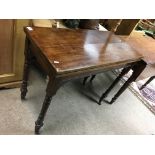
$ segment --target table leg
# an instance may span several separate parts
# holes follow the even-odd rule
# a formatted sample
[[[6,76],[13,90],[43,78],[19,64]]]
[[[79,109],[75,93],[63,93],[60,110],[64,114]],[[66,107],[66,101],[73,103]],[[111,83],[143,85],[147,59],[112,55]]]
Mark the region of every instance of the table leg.
[[[107,103],[111,104],[114,103],[119,96],[124,92],[129,85],[131,83],[137,79],[137,78],[142,72],[145,68],[146,67],[146,63],[142,60],[138,62],[133,66],[132,71],[133,69],[133,71],[132,75],[130,77],[124,84],[120,89],[115,95],[110,102]]]
[[[126,73],[128,73],[131,68],[131,66],[127,66],[129,67],[125,67],[121,72],[119,75],[111,85],[102,95],[99,100],[98,104],[101,105],[102,100],[107,97],[110,92],[119,81]]]
[[[53,96],[56,94],[56,90],[57,92],[59,85],[58,87],[59,82],[56,80],[49,80],[46,91],[46,95],[41,109],[40,113],[36,122],[35,123],[35,134],[39,134],[41,132],[39,132],[41,127],[43,126],[44,119],[50,104]]]
[[[90,78],[90,82],[92,82],[96,76],[97,75],[92,75],[91,80]]]
[[[85,85],[87,80],[89,77],[88,75],[87,78],[86,76],[83,80],[83,85]]]
[[[39,134],[39,131],[42,126],[43,126],[43,122],[47,111],[51,102],[52,98],[52,96],[47,94],[46,94],[42,107],[41,111],[37,120],[35,123],[35,134]]]
[[[83,81],[83,85],[85,85],[87,80],[90,76],[86,76],[88,77],[85,77]],[[90,82],[94,81],[93,80],[96,76],[97,75],[92,75],[90,79]]]
[[[149,78],[146,82],[146,83],[141,86],[140,90],[142,90],[145,86],[146,88],[146,85],[150,83],[155,77],[155,76],[153,76]]]
[[[20,91],[21,89],[21,99],[25,99],[25,97],[27,93],[27,86],[29,74],[30,62],[31,64],[30,60],[31,62],[30,57],[30,55],[29,42],[27,38],[26,37],[25,44],[25,52],[24,50],[25,57],[24,68],[23,75],[23,79],[21,87]]]

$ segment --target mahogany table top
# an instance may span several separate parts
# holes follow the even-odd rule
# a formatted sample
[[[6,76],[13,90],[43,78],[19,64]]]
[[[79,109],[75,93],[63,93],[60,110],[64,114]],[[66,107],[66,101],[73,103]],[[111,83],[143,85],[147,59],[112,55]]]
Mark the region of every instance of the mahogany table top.
[[[114,66],[114,67],[119,65],[124,64],[135,62],[141,59],[142,55],[140,54],[124,41],[118,37],[112,34],[110,41],[107,43],[108,38],[111,33],[107,31],[89,30],[78,30],[64,29],[44,28],[32,27],[30,28],[25,26],[24,30],[26,34],[29,38],[40,50],[44,56],[50,63],[52,67],[53,67],[57,74],[61,74],[71,72],[88,69],[88,68],[92,68],[110,66]]]
[[[142,55],[144,59],[147,63],[148,64],[155,64],[155,39],[152,38],[146,35],[143,35],[145,34],[138,31],[133,31],[131,35],[129,37],[125,36],[119,36],[130,45]]]

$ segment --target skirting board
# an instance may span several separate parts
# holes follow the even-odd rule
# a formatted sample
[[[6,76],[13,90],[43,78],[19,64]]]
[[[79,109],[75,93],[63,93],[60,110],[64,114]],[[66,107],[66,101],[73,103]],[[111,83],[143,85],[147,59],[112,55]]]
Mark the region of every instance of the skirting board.
[[[0,84],[0,89],[7,88],[19,88],[21,85],[22,81],[17,81],[13,82]]]

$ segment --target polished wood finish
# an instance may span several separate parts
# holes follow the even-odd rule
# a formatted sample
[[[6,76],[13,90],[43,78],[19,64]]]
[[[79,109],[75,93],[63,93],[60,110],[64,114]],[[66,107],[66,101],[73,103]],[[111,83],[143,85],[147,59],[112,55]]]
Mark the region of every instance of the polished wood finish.
[[[129,36],[128,37],[124,36],[121,36],[119,37],[130,45],[137,51],[142,55],[143,55],[144,59],[147,63],[148,64],[155,64],[155,40],[152,38],[146,35],[143,35],[145,34],[138,31],[133,31],[133,33]]]
[[[136,52],[133,48],[119,38],[112,34],[110,41],[107,46],[107,39],[111,33],[107,32],[103,32],[96,30],[79,30],[59,29],[41,28],[31,27],[31,28],[25,26],[24,30],[26,34],[26,40],[28,47],[25,47],[25,49],[31,49],[24,52],[30,52],[31,57],[35,57],[38,62],[42,67],[48,76],[49,80],[46,91],[46,96],[44,100],[42,108],[38,118],[35,124],[35,133],[38,134],[40,129],[43,125],[43,122],[51,100],[53,96],[62,85],[67,82],[74,79],[86,77],[100,73],[106,70],[123,67],[124,66],[129,66],[133,64],[136,64],[141,61],[142,56]],[[25,65],[23,80],[23,84],[27,78],[25,78],[26,72],[28,65]],[[26,91],[28,85],[22,86],[21,90]],[[27,64],[27,58],[24,63]]]
[[[45,58],[48,58],[48,62],[49,62],[53,69],[57,74],[61,74],[68,73],[74,71],[80,71],[86,69],[92,69],[97,66],[101,68],[107,66],[114,67],[120,65],[124,63],[131,63],[136,60],[140,60],[141,56],[135,51],[127,44],[117,37],[113,35],[111,40],[109,44],[105,50],[104,48],[105,42],[108,37],[110,33],[108,32],[103,32],[91,30],[75,30],[61,29],[37,28],[33,28],[33,31],[26,31],[28,36],[33,36],[33,41],[37,45],[39,49],[41,49]]]
[[[0,23],[0,88],[2,87],[9,88],[9,85],[11,89],[14,85],[16,87],[18,86],[22,79],[23,70],[24,58],[24,52],[22,52],[24,48],[24,41],[25,35],[23,31],[23,26],[28,25],[28,21],[30,20],[18,20],[8,19],[2,20],[1,18]]]
[[[144,79],[155,75],[155,40],[152,38],[146,35],[143,35],[145,34],[138,31],[133,31],[133,33],[129,36],[128,37],[124,36],[120,36],[120,38],[127,42],[130,45],[138,52],[142,55],[143,55],[143,58],[148,65],[147,66],[140,76],[137,79],[137,81],[142,80]]]
[[[107,48],[107,46],[111,40],[112,38],[113,33],[115,33],[122,20],[120,20],[122,19],[118,20],[114,27],[113,27],[109,33],[109,35],[106,40],[104,47],[105,50]],[[90,83],[91,82],[95,79],[96,75],[92,75],[91,79],[90,77]],[[83,81],[83,85],[86,85],[84,84],[88,81],[87,80],[89,77],[85,77]]]

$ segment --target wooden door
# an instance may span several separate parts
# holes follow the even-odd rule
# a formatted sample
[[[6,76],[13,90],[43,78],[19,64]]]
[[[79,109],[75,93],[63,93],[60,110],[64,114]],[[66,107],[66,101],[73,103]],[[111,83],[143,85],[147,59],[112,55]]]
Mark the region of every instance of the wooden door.
[[[13,71],[13,65],[12,67],[13,61],[13,51],[12,53],[13,45],[13,30],[14,26],[13,24],[13,20],[0,20],[0,75],[9,74],[7,73],[12,73]]]
[[[21,82],[22,78],[23,67],[24,51],[24,42],[25,36],[23,30],[23,26],[27,26],[28,24],[28,20],[21,20],[5,19],[1,19],[0,22],[0,87],[13,85],[17,85]]]

